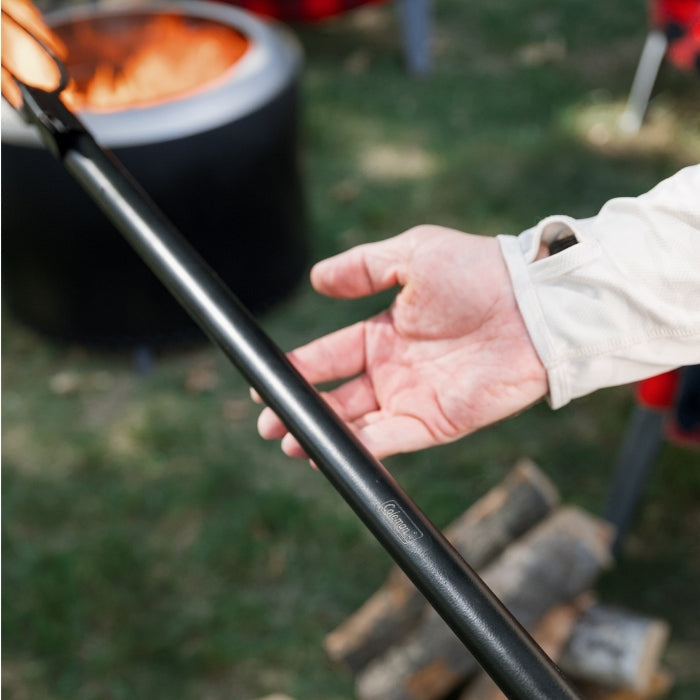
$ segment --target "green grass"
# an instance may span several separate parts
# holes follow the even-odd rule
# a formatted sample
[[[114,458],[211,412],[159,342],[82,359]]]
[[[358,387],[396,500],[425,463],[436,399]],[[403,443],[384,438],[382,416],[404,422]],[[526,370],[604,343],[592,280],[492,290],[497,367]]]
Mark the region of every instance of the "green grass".
[[[322,639],[380,585],[391,562],[321,476],[258,438],[245,384],[217,352],[207,347],[160,357],[150,374],[136,375],[130,359],[53,344],[3,315],[3,686],[8,698],[253,698],[278,691],[303,700],[351,698],[352,681],[324,659]],[[516,233],[551,212],[591,215],[610,196],[640,193],[684,164],[699,160],[698,79],[662,69],[648,125],[635,140],[615,132],[615,122],[631,80],[646,26],[641,3],[544,2],[536,0],[487,3],[436,2],[436,74],[414,81],[402,70],[395,12],[389,4],[321,26],[298,28],[308,56],[304,79],[303,148],[314,259],[427,221],[484,233]],[[443,527],[504,476],[519,457],[530,456],[554,479],[565,501],[601,512],[616,452],[633,402],[629,388],[602,391],[554,413],[544,405],[452,445],[387,460],[387,465],[435,523]],[[700,460],[697,454],[666,445],[651,477],[645,503],[629,539],[626,556],[599,581],[599,598],[670,620],[673,632],[665,663],[677,678],[672,698],[698,698],[700,641]],[[262,322],[284,349],[380,309],[387,297],[351,302],[322,300],[304,286]],[[210,386],[191,389],[192,371],[208,372]],[[527,62],[523,47],[535,44],[539,62]]]

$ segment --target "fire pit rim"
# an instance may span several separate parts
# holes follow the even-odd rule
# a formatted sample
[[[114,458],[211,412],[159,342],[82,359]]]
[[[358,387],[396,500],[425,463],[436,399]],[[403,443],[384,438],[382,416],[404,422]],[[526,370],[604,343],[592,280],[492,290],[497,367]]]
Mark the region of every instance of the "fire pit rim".
[[[97,6],[85,5],[63,8],[46,14],[45,19],[50,26],[99,17],[172,13],[219,22],[240,31],[250,42],[245,54],[217,80],[194,93],[157,104],[106,112],[79,110],[78,115],[100,142],[110,148],[157,143],[212,130],[254,112],[280,90],[300,71],[302,60],[301,45],[294,35],[283,25],[265,20],[237,7],[199,0],[159,0],[145,7],[119,0]],[[25,124],[14,109],[3,99],[1,111],[3,141],[17,145],[43,147],[36,130]]]

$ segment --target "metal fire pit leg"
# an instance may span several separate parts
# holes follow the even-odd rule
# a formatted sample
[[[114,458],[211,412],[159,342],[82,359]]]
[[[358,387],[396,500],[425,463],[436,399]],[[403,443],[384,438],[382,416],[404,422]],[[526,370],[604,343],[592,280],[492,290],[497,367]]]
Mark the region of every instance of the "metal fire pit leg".
[[[281,419],[341,495],[508,697],[525,700],[554,700],[578,697],[552,662],[395,481],[388,471],[360,444],[263,331],[248,312],[160,212],[114,157],[100,148],[79,121],[62,104],[57,96],[23,86],[25,116],[36,124],[48,146],[108,216],[130,244],[213,341],[218,345]]]

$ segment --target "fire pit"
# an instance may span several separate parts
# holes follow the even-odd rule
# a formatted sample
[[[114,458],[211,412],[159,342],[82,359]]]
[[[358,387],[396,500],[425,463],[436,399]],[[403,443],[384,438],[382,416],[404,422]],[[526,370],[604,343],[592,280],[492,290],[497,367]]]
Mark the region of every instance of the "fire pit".
[[[307,265],[302,191],[298,167],[297,94],[302,51],[289,33],[234,7],[204,2],[185,2],[140,9],[70,8],[46,17],[68,47],[67,63],[77,87],[69,102],[102,145],[112,150],[178,228],[249,308],[259,312],[289,293]],[[2,103],[3,293],[11,309],[28,324],[53,336],[99,345],[166,344],[196,334],[195,326],[80,189],[40,143],[34,131]],[[137,46],[160,40],[164,28],[152,29],[152,21],[179,24],[188,47],[202,42],[204,59],[190,57],[162,77],[139,78],[147,90],[124,98],[116,81],[126,73]],[[106,93],[87,89],[94,75],[108,73]],[[159,43],[159,52],[183,54],[182,37],[174,51]],[[207,70],[202,78],[186,75],[188,68]]]

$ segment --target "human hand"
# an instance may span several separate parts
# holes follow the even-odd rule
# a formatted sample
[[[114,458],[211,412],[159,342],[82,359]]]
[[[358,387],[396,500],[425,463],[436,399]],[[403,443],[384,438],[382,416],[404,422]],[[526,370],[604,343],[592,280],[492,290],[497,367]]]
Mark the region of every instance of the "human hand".
[[[2,95],[15,107],[20,107],[22,99],[13,77],[29,85],[46,90],[55,90],[60,82],[60,74],[56,61],[47,50],[48,47],[57,57],[64,57],[66,53],[65,45],[45,25],[38,9],[27,0],[3,0],[2,35]]]
[[[420,226],[385,241],[363,245],[318,263],[311,271],[312,286],[320,293],[337,298],[359,298],[400,284],[402,288],[390,308],[374,317],[322,337],[289,353],[290,362],[313,384],[342,379],[348,380],[323,397],[377,458],[449,442],[506,417],[534,403],[547,393],[546,372],[536,353],[518,309],[498,240],[434,226]],[[264,409],[258,420],[258,431],[264,439],[282,439],[282,448],[289,456],[306,457],[302,448],[269,407]]]

